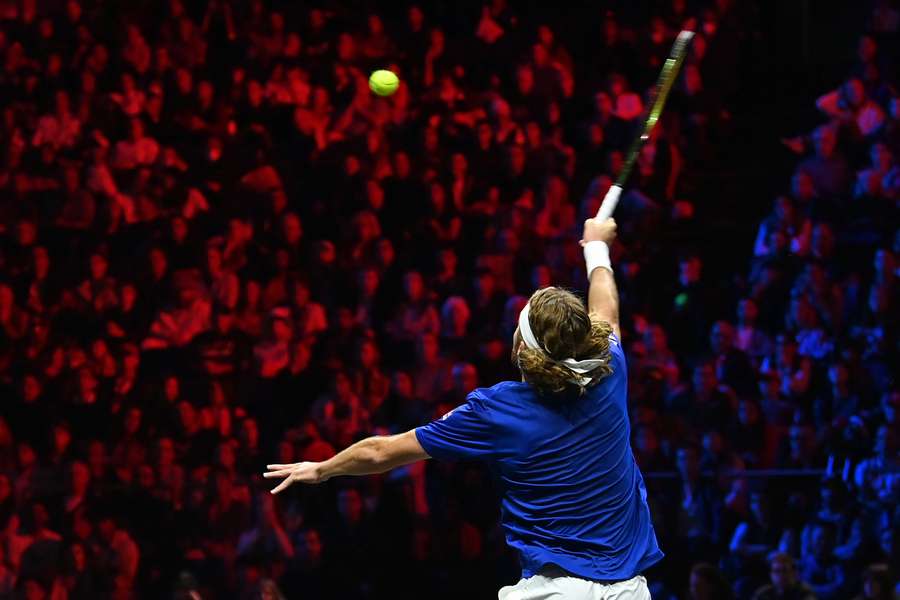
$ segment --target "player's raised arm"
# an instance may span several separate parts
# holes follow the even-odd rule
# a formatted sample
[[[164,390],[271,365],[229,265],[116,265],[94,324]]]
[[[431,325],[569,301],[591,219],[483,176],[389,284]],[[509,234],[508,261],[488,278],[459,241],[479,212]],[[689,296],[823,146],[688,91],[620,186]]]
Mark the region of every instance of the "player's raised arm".
[[[609,246],[616,238],[616,221],[610,218],[604,220],[593,218],[585,221],[581,244],[583,245],[589,283],[588,312],[609,323],[616,337],[620,337],[619,320],[619,298],[609,258]]]

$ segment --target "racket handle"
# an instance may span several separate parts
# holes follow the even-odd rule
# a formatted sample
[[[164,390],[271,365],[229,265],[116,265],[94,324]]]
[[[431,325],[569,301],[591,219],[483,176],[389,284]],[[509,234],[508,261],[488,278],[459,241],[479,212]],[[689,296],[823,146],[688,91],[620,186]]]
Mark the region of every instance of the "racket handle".
[[[596,216],[597,219],[604,221],[611,217],[616,207],[622,192],[622,187],[615,185],[611,185],[604,198]]]

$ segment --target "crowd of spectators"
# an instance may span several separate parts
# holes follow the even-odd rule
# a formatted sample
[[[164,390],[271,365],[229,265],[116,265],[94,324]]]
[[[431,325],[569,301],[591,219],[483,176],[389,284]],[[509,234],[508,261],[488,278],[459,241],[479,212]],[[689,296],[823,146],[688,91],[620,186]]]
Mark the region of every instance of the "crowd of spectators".
[[[595,212],[621,162],[675,34],[684,27],[698,32],[666,114],[643,151],[618,213],[621,241],[613,249],[629,364],[634,451],[647,478],[655,524],[667,559],[649,574],[657,598],[891,598],[900,557],[900,390],[898,384],[900,125],[895,62],[899,14],[891,2],[877,1],[848,80],[816,102],[823,124],[810,134],[784,138],[797,168],[745,250],[702,245],[706,202],[722,202],[702,177],[740,121],[741,74],[747,48],[760,40],[754,4],[729,0],[646,3],[573,3],[570,15],[538,2],[325,3],[315,6],[284,0],[130,0],[0,0],[0,227],[0,598],[486,598],[519,575],[499,528],[489,475],[477,465],[424,462],[384,476],[299,489],[274,499],[260,475],[266,464],[322,459],[365,435],[404,431],[446,413],[474,388],[517,376],[508,355],[518,312],[533,289],[553,284],[585,289],[577,224]],[[390,99],[372,96],[365,81],[372,68],[394,69],[403,83]],[[734,263],[724,278],[709,274],[715,256],[744,256],[752,243],[752,264]],[[758,469],[775,469],[778,477],[750,477]]]

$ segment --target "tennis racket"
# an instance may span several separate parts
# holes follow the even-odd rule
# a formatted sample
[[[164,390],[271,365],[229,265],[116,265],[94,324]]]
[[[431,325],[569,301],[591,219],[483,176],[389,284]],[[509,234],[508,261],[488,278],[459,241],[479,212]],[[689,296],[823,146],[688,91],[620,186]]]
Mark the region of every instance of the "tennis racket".
[[[611,216],[615,209],[625,183],[628,178],[640,152],[658,121],[663,109],[668,95],[686,55],[688,46],[695,33],[691,31],[683,30],[678,34],[671,51],[663,66],[658,80],[654,90],[654,94],[642,133],[630,146],[626,159],[616,181],[606,194],[599,210],[596,218],[605,220]]]

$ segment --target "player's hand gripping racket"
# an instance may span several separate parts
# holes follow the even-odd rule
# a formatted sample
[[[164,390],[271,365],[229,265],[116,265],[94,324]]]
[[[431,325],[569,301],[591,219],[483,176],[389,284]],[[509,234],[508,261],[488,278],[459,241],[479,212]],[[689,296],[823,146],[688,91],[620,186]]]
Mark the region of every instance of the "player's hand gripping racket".
[[[636,138],[629,149],[627,157],[616,181],[610,188],[604,198],[596,218],[604,221],[611,216],[615,209],[625,183],[643,146],[647,141],[661,114],[668,95],[686,55],[688,46],[695,32],[682,30],[676,38],[669,56],[663,66],[655,88],[653,100],[641,135]]]

